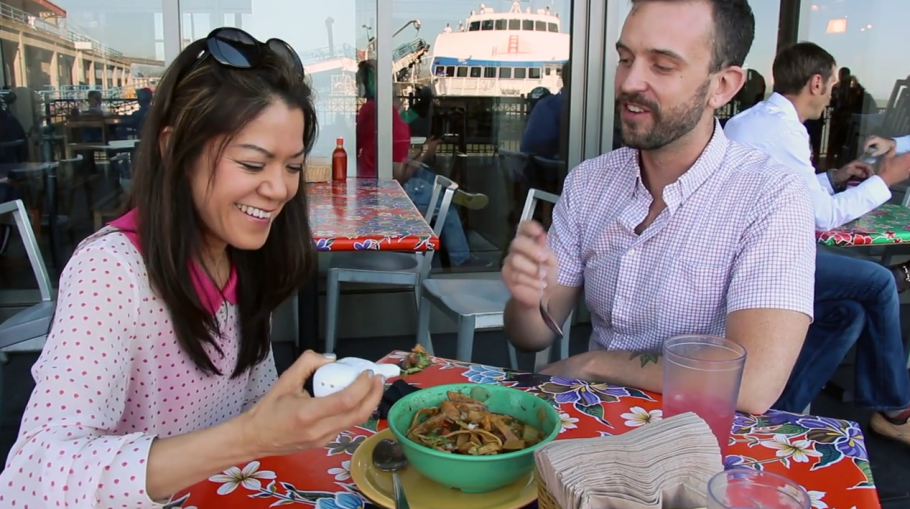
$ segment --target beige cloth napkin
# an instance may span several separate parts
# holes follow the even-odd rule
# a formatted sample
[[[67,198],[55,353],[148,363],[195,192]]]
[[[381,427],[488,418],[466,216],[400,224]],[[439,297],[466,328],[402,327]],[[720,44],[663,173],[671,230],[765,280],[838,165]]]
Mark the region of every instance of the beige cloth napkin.
[[[588,439],[559,440],[541,447],[535,455],[538,470],[550,493],[562,509],[687,509],[706,506],[707,480],[723,469],[719,446],[707,423],[692,412],[645,425],[623,435]]]

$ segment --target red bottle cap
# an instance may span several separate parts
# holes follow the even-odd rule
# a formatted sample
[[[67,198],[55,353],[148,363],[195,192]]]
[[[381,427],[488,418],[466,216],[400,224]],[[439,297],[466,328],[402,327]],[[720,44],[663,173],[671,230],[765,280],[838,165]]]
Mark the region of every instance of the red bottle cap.
[[[343,144],[343,138],[337,138],[336,141],[336,143],[340,145]]]

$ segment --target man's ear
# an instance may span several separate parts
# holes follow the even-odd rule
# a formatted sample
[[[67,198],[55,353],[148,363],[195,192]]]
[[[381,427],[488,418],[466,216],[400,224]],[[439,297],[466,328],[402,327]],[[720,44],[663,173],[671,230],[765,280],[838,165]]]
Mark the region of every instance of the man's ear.
[[[744,68],[737,66],[730,66],[716,74],[715,81],[715,85],[708,98],[708,104],[709,108],[716,110],[730,102],[743,86],[746,80],[746,74]]]
[[[160,157],[164,158],[169,141],[171,135],[173,131],[173,127],[167,126],[160,131],[159,138],[159,147]]]

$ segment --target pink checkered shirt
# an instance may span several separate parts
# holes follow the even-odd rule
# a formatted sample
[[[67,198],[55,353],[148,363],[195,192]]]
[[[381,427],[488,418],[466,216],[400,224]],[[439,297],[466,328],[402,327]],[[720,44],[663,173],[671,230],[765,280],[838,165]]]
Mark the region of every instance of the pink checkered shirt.
[[[696,163],[676,182],[663,189],[666,208],[640,236],[634,230],[646,217],[652,197],[641,181],[637,150],[624,147],[580,164],[565,179],[563,194],[554,210],[549,242],[559,261],[558,283],[571,287],[584,286],[587,305],[592,313],[593,330],[590,349],[659,351],[664,340],[675,335],[694,333],[724,336],[726,314],[751,307],[794,310],[812,317],[816,247],[813,210],[807,186],[799,176],[770,160],[769,156],[727,139],[718,124],[710,142]]]

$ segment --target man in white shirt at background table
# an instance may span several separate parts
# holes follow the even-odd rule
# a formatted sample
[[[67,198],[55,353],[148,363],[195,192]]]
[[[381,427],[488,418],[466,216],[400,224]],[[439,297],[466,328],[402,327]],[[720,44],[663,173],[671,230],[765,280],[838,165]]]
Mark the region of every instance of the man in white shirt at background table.
[[[875,410],[870,424],[874,431],[910,444],[910,386],[900,324],[899,302],[895,272],[876,263],[819,250],[816,257],[815,318],[786,388],[775,408],[799,413],[807,406],[830,378],[852,346],[857,345],[855,393],[857,405]],[[725,126],[727,136],[768,154],[778,162],[791,168],[804,178],[809,187],[815,212],[816,229],[823,230],[836,228],[879,207],[891,198],[890,186],[906,180],[910,174],[910,154],[896,158],[893,149],[884,155],[877,173],[865,163],[855,161],[840,169],[817,175],[811,160],[810,138],[803,123],[808,119],[819,119],[828,103],[837,78],[837,64],[829,53],[813,43],[802,42],[783,50],[773,63],[774,92],[768,99],[733,117]],[[858,186],[844,189],[849,178],[864,179]]]

